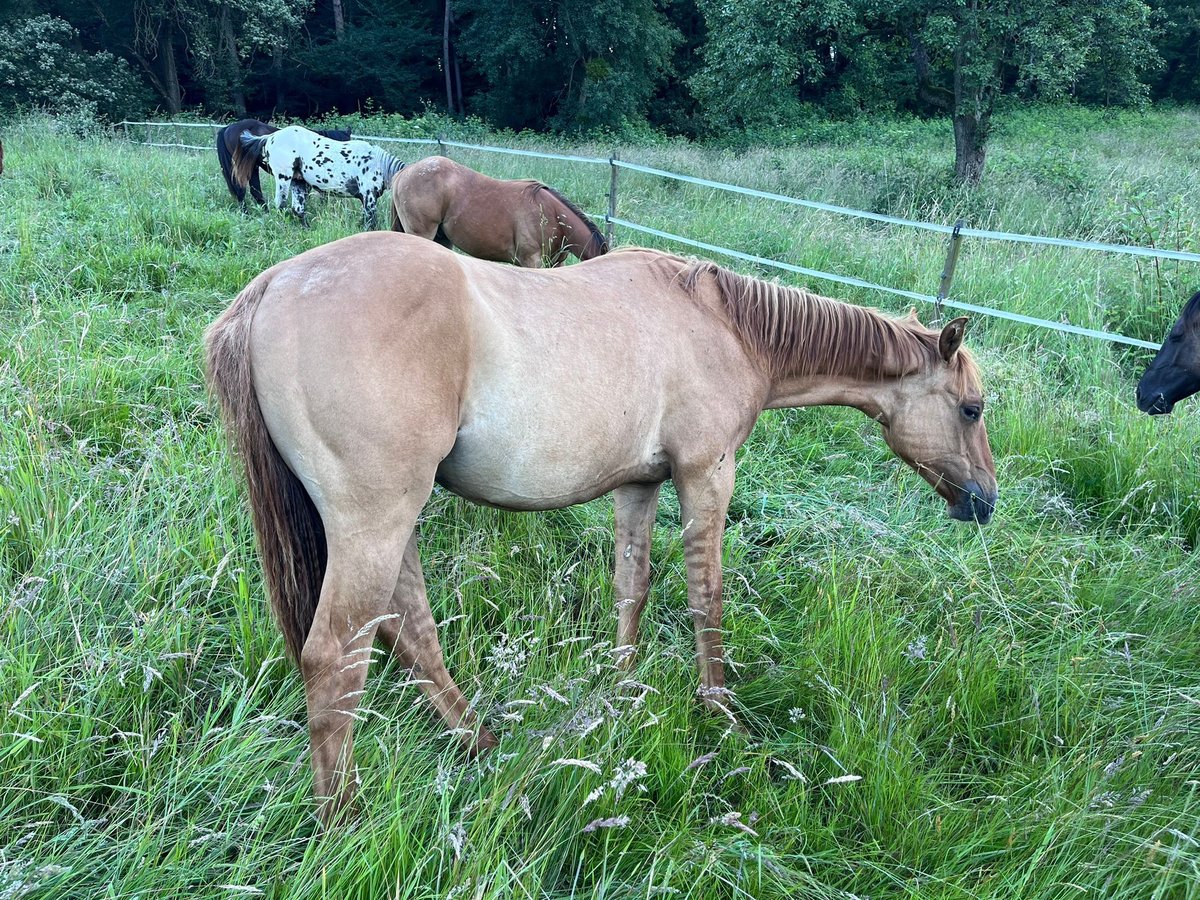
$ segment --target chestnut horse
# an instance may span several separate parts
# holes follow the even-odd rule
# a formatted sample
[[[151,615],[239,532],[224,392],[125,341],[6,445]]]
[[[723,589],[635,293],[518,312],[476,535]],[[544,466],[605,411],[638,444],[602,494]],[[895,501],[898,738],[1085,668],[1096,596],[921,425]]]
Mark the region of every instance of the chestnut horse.
[[[1185,305],[1154,358],[1140,380],[1136,390],[1136,401],[1139,409],[1152,415],[1170,414],[1176,403],[1200,391],[1200,292],[1196,292]]]
[[[614,586],[618,654],[628,666],[648,592],[651,533],[660,487],[669,478],[677,488],[682,515],[689,609],[694,620],[701,697],[708,708],[728,715],[722,660],[721,544],[734,482],[735,456],[763,409],[830,404],[856,407],[880,423],[886,443],[945,498],[951,518],[988,522],[997,494],[977,366],[961,345],[966,319],[957,318],[938,331],[901,319],[652,250],[628,249],[574,266],[536,272],[479,261],[411,236],[369,231],[318,247],[268,269],[252,281],[206,333],[208,377],[233,445],[242,457],[268,595],[305,685],[316,793],[324,821],[329,822],[353,796],[352,732],[375,638],[396,656],[472,753],[497,744],[446,670],[418,554],[416,522],[435,482],[471,501],[513,510],[558,509],[614,492],[616,546]]]
[[[437,241],[478,258],[533,267],[562,265],[568,252],[583,260],[604,254],[610,249],[603,235],[588,216],[556,190],[534,180],[509,181],[493,179],[445,157],[434,156],[413,163],[395,177],[392,183],[392,229]]]
[[[275,133],[278,128],[256,119],[243,119],[219,129],[216,134],[216,149],[220,165],[229,191],[241,206],[245,206],[246,187],[237,183],[233,177],[233,155],[238,147],[241,134],[247,131],[254,136],[263,136]],[[259,170],[255,168],[249,176],[249,190],[254,200],[260,205],[267,205],[260,184]],[[349,141],[352,133],[348,130],[319,130],[314,132],[329,139],[340,141]],[[266,166],[259,166],[262,170],[266,171]]]

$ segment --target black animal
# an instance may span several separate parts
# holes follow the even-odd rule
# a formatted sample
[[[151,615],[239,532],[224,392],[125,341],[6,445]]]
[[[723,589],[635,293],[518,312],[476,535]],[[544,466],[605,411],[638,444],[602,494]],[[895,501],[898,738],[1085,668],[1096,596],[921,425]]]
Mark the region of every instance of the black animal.
[[[1136,390],[1136,400],[1139,409],[1152,415],[1169,414],[1176,403],[1200,391],[1200,292],[1196,292],[1187,303],[1164,340],[1160,349],[1140,380]]]
[[[231,193],[244,208],[246,189],[237,183],[232,174],[233,156],[239,146],[239,140],[243,132],[248,131],[255,136],[264,136],[277,132],[278,128],[256,119],[243,119],[222,128],[216,134],[216,148],[218,157],[227,186]],[[265,206],[266,202],[261,188],[259,172],[256,168],[250,176],[249,187],[251,195],[258,204]],[[347,141],[351,139],[351,132],[347,130],[323,130],[316,133],[336,141]]]

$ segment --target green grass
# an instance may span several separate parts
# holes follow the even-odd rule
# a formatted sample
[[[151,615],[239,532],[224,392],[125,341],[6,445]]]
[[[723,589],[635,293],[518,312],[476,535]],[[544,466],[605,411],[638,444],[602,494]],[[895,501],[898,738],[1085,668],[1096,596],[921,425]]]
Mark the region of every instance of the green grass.
[[[0,184],[0,898],[296,897],[301,898],[545,897],[1200,897],[1200,574],[1192,547],[1200,530],[1200,425],[1187,403],[1167,420],[1141,416],[1130,399],[1145,353],[976,318],[969,337],[985,373],[1002,506],[988,529],[954,525],[923,482],[889,454],[873,425],[853,411],[768,412],[741,453],[724,557],[730,678],[750,733],[729,733],[697,707],[676,499],[666,490],[655,532],[654,579],[639,665],[627,684],[611,668],[610,501],[542,515],[502,514],[436,491],[422,520],[422,557],[450,668],[502,736],[499,752],[466,764],[397,667],[380,658],[369,679],[356,745],[363,782],[358,822],[316,840],[301,684],[266,610],[247,512],[201,381],[200,333],[251,277],[280,259],[356,230],[361,213],[351,201],[317,199],[309,231],[278,214],[238,214],[210,155],[150,150],[96,137],[78,139],[33,119],[5,128],[6,168]],[[619,149],[625,159],[786,193],[943,221],[965,214],[978,226],[1197,249],[1200,199],[1194,189],[1200,116],[1188,110],[1113,119],[1055,108],[1013,113],[996,139],[984,188],[968,195],[945,180],[950,151],[940,125],[906,122],[831,127],[797,143],[732,152],[668,142]],[[622,173],[621,214],[707,241],[924,292],[936,288],[943,240]],[[1200,278],[1194,266],[968,241],[955,288],[964,300],[1158,339]],[[604,208],[607,170],[457,151],[454,156],[498,176],[540,176],[594,212]],[[886,298],[812,283],[824,292],[896,309]],[[554,145],[554,149],[603,155],[611,147]],[[584,831],[590,821],[621,817],[627,824]]]

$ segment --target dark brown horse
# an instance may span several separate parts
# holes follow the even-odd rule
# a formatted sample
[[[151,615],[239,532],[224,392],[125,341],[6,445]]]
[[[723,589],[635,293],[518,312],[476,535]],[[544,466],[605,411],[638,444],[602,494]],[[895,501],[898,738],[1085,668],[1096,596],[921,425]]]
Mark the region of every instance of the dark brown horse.
[[[556,190],[533,180],[508,181],[493,179],[442,156],[425,158],[405,168],[392,180],[393,229],[437,241],[478,258],[532,267],[562,265],[568,252],[584,260],[609,252],[607,240],[588,216]]]
[[[248,131],[255,136],[262,136],[275,133],[278,128],[256,119],[243,119],[222,128],[216,132],[216,150],[223,174],[230,192],[244,208],[246,189],[235,181],[232,173],[233,157],[239,146],[239,140],[242,133]],[[259,173],[257,169],[252,172],[249,181],[249,189],[252,196],[259,205],[266,205],[260,182]],[[325,130],[315,132],[332,140],[349,141],[352,135],[349,130]],[[267,171],[266,166],[261,166],[262,170]]]
[[[856,407],[880,424],[886,443],[942,495],[952,518],[988,522],[997,494],[978,369],[962,345],[966,319],[955,319],[939,331],[869,310],[655,251],[635,249],[547,272],[501,266],[448,252],[430,241],[387,232],[366,232],[313,249],[261,273],[211,326],[206,337],[208,378],[246,471],[251,507],[271,603],[305,683],[316,793],[326,822],[353,796],[352,732],[376,638],[396,656],[472,753],[496,744],[446,669],[418,555],[416,521],[436,481],[466,499],[517,511],[561,508],[615,492],[617,647],[629,665],[649,585],[651,534],[661,484],[674,481],[682,515],[688,606],[694,621],[701,699],[712,710],[731,716],[723,669],[721,545],[734,483],[735,455],[763,409],[831,404]]]
[[[1166,336],[1160,349],[1140,380],[1136,390],[1136,401],[1139,409],[1152,415],[1169,414],[1176,403],[1200,391],[1200,292],[1197,292],[1183,308],[1178,318]]]

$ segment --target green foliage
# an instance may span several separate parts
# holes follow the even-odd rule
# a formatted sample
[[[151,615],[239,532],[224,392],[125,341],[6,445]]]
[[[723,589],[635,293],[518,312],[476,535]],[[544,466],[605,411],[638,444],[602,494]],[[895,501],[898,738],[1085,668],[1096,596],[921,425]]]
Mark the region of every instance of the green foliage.
[[[11,21],[0,28],[0,112],[12,112],[18,109],[39,108],[55,113],[69,113],[83,121],[96,117],[118,119],[144,108],[147,96],[125,61],[107,52],[90,53],[77,49],[79,34],[65,19],[42,15],[26,19]]]
[[[664,16],[661,0],[543,0],[536,2],[465,0],[459,4],[464,20],[461,36],[462,51],[484,78],[486,85],[475,97],[471,105],[487,118],[515,129],[545,127],[586,131],[619,127],[624,123],[645,119],[647,105],[657,85],[669,74],[673,49],[681,37]]]
[[[1156,30],[1156,46],[1163,60],[1163,65],[1153,86],[1153,96],[1184,102],[1200,102],[1200,7],[1192,0],[1151,0]]]

